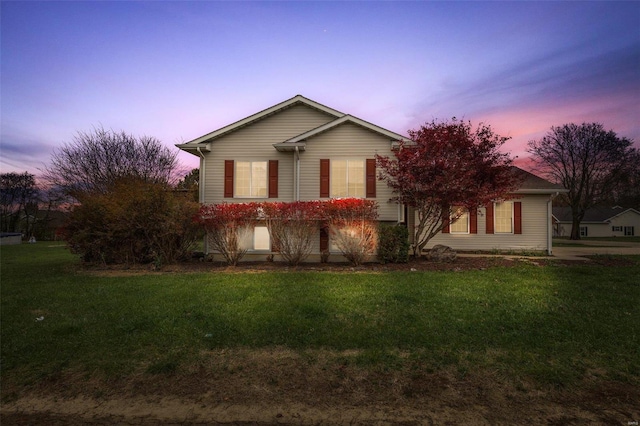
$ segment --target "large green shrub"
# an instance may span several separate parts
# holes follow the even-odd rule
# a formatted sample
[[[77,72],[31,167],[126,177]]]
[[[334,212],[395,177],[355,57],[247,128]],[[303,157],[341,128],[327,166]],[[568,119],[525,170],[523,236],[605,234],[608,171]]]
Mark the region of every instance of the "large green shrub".
[[[73,208],[64,231],[65,238],[73,252],[81,256],[83,260],[88,262],[119,263],[171,263],[187,256],[190,248],[201,233],[198,226],[192,220],[198,209],[198,204],[163,184],[146,182],[132,177],[118,179],[105,191],[86,193],[79,199],[80,203]]]
[[[382,263],[406,263],[408,260],[409,249],[410,247],[408,239],[408,231],[406,227],[402,225],[396,225],[380,224],[379,229],[378,256],[378,260]]]

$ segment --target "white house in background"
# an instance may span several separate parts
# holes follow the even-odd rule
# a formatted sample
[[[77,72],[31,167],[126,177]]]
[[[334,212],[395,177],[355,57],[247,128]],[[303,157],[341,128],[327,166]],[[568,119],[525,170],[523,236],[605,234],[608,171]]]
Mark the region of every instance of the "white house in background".
[[[379,208],[379,221],[391,223],[403,223],[410,227],[414,225],[415,215],[404,207],[390,201],[393,195],[390,188],[377,177],[375,155],[391,155],[395,144],[408,138],[356,117],[341,112],[297,94],[292,98],[209,133],[177,147],[200,158],[200,203],[267,201],[290,202],[300,200],[318,200],[343,197],[361,197],[377,201]],[[432,244],[443,243],[457,249],[527,249],[551,251],[551,198],[563,188],[518,169],[526,177],[515,200],[480,208],[453,224],[433,240]],[[263,259],[265,254],[271,254],[271,245],[266,227],[258,225],[254,229],[251,253]],[[318,260],[321,252],[332,249],[328,236],[319,229],[317,242],[310,260]]]
[[[595,207],[587,210],[583,219],[580,223],[580,237],[626,237],[639,235],[640,231],[640,212],[632,208],[625,208],[618,206],[613,207]],[[570,236],[572,225],[572,213],[570,207],[553,207],[554,236]]]
[[[14,245],[21,244],[22,242],[22,235],[21,233],[9,232],[2,232],[4,233],[0,233],[0,245]]]

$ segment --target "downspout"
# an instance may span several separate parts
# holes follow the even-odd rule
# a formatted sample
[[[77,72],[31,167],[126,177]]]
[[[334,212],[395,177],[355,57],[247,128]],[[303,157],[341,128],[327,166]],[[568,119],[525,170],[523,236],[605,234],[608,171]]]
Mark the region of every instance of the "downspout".
[[[197,151],[200,157],[199,185],[199,203],[204,204],[204,190],[205,174],[206,170],[205,165],[205,157],[201,150],[201,147],[197,147]],[[205,254],[209,253],[208,243],[208,239],[205,234],[203,245],[203,249]]]
[[[556,192],[556,193],[551,195],[547,203],[547,219],[548,223],[547,232],[547,253],[550,257],[552,254],[552,238],[553,234],[552,211],[552,200],[560,193]]]
[[[300,197],[300,184],[299,186],[300,178],[300,160],[299,147],[295,145],[295,174],[296,172],[294,191],[294,199],[295,201],[299,201]]]
[[[204,192],[205,170],[205,159],[204,155],[201,150],[201,147],[197,147],[197,151],[201,159],[200,163],[199,180],[199,202],[202,203],[204,202]]]

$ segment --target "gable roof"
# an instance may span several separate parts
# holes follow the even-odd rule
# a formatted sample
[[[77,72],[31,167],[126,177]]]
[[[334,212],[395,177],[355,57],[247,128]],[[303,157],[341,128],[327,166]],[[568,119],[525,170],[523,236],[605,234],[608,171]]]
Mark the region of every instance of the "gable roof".
[[[624,208],[619,206],[609,207],[598,206],[586,210],[582,223],[607,223],[615,217],[630,211],[640,215],[640,212],[632,208]],[[553,207],[553,217],[555,217],[558,222],[572,222],[572,212],[570,207]]]
[[[297,95],[291,98],[259,112],[242,119],[209,133],[183,144],[176,144],[177,147],[184,150],[195,150],[199,147],[208,150],[205,144],[224,135],[254,123],[269,116],[277,113],[283,110],[299,104],[303,104],[307,106],[323,112],[336,118],[346,115],[341,112],[304,97],[301,95]]]
[[[340,125],[347,123],[354,124],[374,132],[388,137],[393,141],[409,141],[408,138],[394,132],[388,130],[376,125],[348,114],[340,117],[330,122],[296,136],[280,143],[273,144],[274,147],[279,150],[287,150],[288,146],[294,144],[300,147],[304,150],[304,142],[308,139],[330,130]]]
[[[512,165],[512,171],[516,176],[522,180],[520,188],[516,191],[517,193],[553,194],[560,192],[568,192],[562,185],[552,183],[529,172]]]
[[[305,146],[305,140],[345,123],[351,123],[388,137],[392,140],[397,141],[410,141],[406,137],[373,124],[366,121],[331,108],[300,95],[294,97],[247,117],[183,144],[176,144],[177,148],[194,153],[199,149],[202,151],[209,151],[208,143],[216,139],[281,111],[299,104],[302,104],[320,111],[334,117],[335,119],[323,125],[305,132],[288,140],[273,145],[276,149],[282,151],[288,151],[293,149],[297,146],[300,150],[304,150]]]

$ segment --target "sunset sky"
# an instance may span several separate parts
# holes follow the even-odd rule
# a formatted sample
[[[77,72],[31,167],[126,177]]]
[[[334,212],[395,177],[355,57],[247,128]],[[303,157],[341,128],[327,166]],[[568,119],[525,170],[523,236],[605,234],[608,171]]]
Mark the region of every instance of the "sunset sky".
[[[401,134],[433,119],[461,118],[490,124],[499,134],[512,137],[506,148],[523,163],[527,141],[542,137],[554,124],[597,122],[640,145],[640,2],[129,2],[1,2],[1,172],[26,171],[36,174],[48,163],[52,151],[78,133],[100,126],[137,135],[155,136],[169,146],[188,141],[299,94]],[[197,167],[197,158],[181,152],[179,158],[186,168]]]

